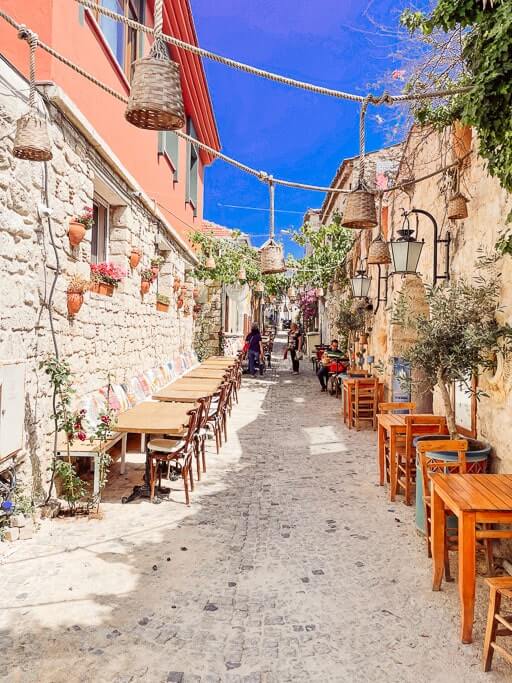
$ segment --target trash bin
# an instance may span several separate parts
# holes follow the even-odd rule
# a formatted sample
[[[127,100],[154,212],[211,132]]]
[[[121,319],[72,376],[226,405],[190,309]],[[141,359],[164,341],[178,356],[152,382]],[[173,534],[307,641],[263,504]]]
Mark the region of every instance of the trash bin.
[[[466,456],[466,460],[471,473],[484,473],[487,469],[488,458],[491,451],[491,447],[478,440],[467,437],[461,437],[468,441],[468,450]],[[416,527],[418,532],[422,535],[426,535],[424,513],[422,473],[420,465],[417,457],[416,462]],[[449,436],[436,434],[434,435],[422,435],[415,438],[413,442],[415,448],[419,440],[446,440]],[[457,460],[457,454],[452,452],[438,452],[439,460],[446,460],[453,461]],[[451,528],[457,528],[457,518],[453,516],[448,519],[447,525]],[[431,458],[436,459],[436,452],[431,452]]]

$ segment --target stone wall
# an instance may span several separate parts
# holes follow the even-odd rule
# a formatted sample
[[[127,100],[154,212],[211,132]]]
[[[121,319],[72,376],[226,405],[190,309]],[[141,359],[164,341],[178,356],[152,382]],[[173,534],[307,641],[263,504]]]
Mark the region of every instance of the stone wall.
[[[200,316],[196,323],[194,339],[194,347],[200,359],[212,355],[218,355],[222,353],[220,332],[222,327],[221,319],[222,313],[221,303],[222,287],[212,282],[202,286],[200,293],[200,301],[202,308]]]
[[[104,386],[108,380],[121,383],[137,372],[157,365],[179,351],[190,350],[193,337],[193,320],[190,307],[177,310],[172,285],[175,274],[184,280],[194,258],[175,242],[171,233],[134,194],[133,189],[95,150],[55,107],[40,100],[39,105],[49,118],[54,158],[45,164],[14,159],[12,152],[16,117],[26,111],[26,83],[3,64],[0,79],[4,96],[0,96],[0,362],[21,361],[25,364],[25,387],[17,387],[17,391],[24,391],[25,423],[23,479],[38,494],[44,488],[52,452],[49,446],[52,428],[51,386],[38,364],[54,350],[50,328],[50,298],[56,274],[51,313],[59,355],[70,363],[78,396]],[[86,206],[92,206],[93,194],[101,189],[109,195],[110,212],[109,260],[128,268],[128,275],[111,298],[92,293],[85,294],[85,303],[73,320],[67,316],[66,296],[67,280],[74,272],[88,276],[91,250],[90,232],[78,248],[71,248],[67,235],[69,221]],[[149,260],[155,253],[155,243],[163,238],[168,242],[160,278],[145,297],[140,295],[140,268],[149,266]],[[170,313],[156,312],[156,289],[171,296]],[[129,268],[128,258],[132,245],[143,250],[142,262],[135,271]],[[52,212],[48,220],[41,210],[47,204]]]

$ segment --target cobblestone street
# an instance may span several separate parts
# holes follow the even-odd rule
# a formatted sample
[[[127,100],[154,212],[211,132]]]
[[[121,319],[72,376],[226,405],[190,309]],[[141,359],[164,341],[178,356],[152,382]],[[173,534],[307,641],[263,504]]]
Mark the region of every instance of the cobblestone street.
[[[0,681],[27,683],[109,683],[166,682],[295,683],[338,681],[461,682],[510,680],[510,671],[497,656],[492,674],[481,673],[481,650],[488,591],[480,584],[477,590],[477,616],[474,645],[460,644],[457,583],[445,584],[442,593],[430,592],[431,568],[424,542],[414,531],[413,508],[388,503],[386,491],[376,485],[376,433],[345,430],[340,413],[340,402],[322,393],[309,363],[303,363],[300,376],[292,375],[287,362],[279,361],[263,378],[244,378],[240,399],[229,424],[229,441],[218,457],[209,445],[208,473],[192,495],[191,508],[185,508],[179,481],[171,503],[119,505],[119,496],[107,496],[102,519],[45,522],[35,539],[18,544],[15,552],[0,557]],[[127,466],[140,479],[141,462]]]

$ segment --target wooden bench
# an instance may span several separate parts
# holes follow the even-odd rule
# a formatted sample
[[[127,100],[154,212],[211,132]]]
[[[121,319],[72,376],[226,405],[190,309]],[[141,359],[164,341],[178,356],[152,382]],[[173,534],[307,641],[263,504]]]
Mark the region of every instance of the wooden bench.
[[[91,458],[93,461],[93,495],[97,495],[100,490],[100,476],[99,457],[101,448],[101,444],[100,440],[93,440],[92,442],[88,439],[84,442],[75,439],[68,449],[68,445],[65,440],[61,440],[58,444],[57,457],[63,458],[68,456]],[[105,443],[104,448],[107,452],[121,440],[121,462],[120,473],[124,475],[125,467],[127,444],[127,433],[114,432],[111,436]]]

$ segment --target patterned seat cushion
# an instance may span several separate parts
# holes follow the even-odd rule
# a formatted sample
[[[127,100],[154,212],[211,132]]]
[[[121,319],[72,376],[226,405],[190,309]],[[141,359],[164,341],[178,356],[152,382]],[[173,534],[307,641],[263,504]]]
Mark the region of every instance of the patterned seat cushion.
[[[126,387],[126,391],[129,402],[132,407],[145,400],[147,397],[145,392],[138,377],[133,377],[128,380]]]

